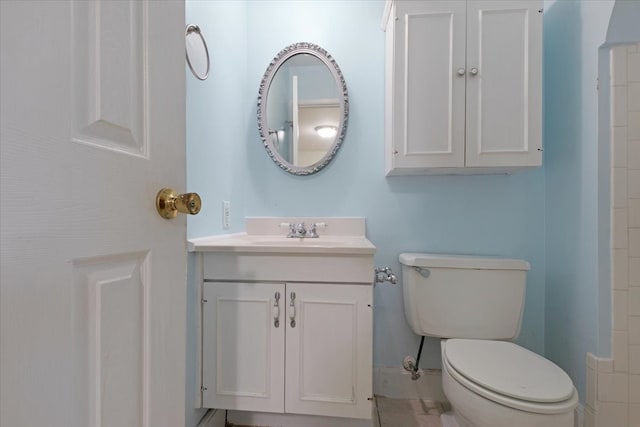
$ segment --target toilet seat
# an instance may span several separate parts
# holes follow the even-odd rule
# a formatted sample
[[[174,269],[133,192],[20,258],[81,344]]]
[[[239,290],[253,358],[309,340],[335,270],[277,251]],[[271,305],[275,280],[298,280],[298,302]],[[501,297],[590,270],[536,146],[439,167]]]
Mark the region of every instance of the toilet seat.
[[[513,343],[498,341],[462,339],[450,339],[443,344],[443,366],[455,381],[479,395],[500,404],[523,411],[544,414],[556,414],[571,411],[578,403],[577,393],[569,377],[565,372],[550,361]]]

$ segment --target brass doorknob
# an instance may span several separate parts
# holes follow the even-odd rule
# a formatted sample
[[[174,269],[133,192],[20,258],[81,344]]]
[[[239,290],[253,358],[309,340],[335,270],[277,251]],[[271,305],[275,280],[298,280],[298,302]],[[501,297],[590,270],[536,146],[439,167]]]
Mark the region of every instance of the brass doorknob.
[[[189,193],[179,194],[174,190],[170,188],[164,188],[158,192],[156,199],[156,207],[158,212],[163,218],[170,219],[175,218],[178,212],[188,214],[194,215],[198,214],[201,208],[201,197],[196,193]]]

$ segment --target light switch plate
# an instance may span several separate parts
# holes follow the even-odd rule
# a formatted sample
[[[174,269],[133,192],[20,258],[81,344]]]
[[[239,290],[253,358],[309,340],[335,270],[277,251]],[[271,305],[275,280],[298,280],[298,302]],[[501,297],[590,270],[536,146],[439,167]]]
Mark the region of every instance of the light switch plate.
[[[226,230],[230,228],[230,212],[231,206],[230,201],[223,201],[222,226]]]

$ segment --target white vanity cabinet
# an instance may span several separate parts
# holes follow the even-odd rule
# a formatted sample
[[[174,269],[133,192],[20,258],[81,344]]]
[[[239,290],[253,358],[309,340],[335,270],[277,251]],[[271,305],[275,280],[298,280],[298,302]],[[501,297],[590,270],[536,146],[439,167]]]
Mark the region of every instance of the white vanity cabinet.
[[[368,419],[371,415],[371,386],[372,364],[371,356],[372,334],[372,287],[364,285],[313,283],[206,282],[204,286],[203,321],[203,403],[205,407],[266,412],[323,415]]]
[[[190,250],[197,254],[192,266],[192,281],[199,284],[201,343],[201,406],[205,408],[230,409],[237,416],[258,416],[295,417],[294,424],[307,423],[299,418],[307,415],[326,416],[327,425],[371,425],[373,403],[372,372],[374,245],[364,237],[364,218],[337,218],[307,219],[307,223],[323,223],[320,238],[286,238],[284,233],[276,235],[285,219],[247,218],[247,233],[190,240]],[[281,420],[254,418],[244,424],[273,425]]]
[[[452,0],[440,1],[396,0],[388,3],[391,9],[386,25],[385,101],[385,169],[387,175],[508,173],[520,169],[540,166],[542,161],[541,129],[542,65],[542,1],[485,0],[463,1]]]

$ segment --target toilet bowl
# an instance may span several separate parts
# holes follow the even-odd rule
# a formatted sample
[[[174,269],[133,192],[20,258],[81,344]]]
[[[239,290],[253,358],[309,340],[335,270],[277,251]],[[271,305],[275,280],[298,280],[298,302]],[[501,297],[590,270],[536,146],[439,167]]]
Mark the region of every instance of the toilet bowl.
[[[529,265],[526,261],[502,258],[433,254],[401,254],[405,315],[413,331],[419,335],[441,337],[443,388],[452,408],[451,413],[442,414],[443,427],[574,427],[574,410],[578,403],[578,394],[569,377],[562,369],[543,357],[506,340],[514,339],[519,333],[524,305],[526,275]]]
[[[512,343],[495,341],[450,339],[442,341],[443,387],[446,395],[454,409],[452,415],[457,424],[449,422],[451,427],[511,427],[515,426],[530,427],[562,427],[573,426],[573,412],[578,403],[578,395],[568,375],[554,364],[540,356]]]

